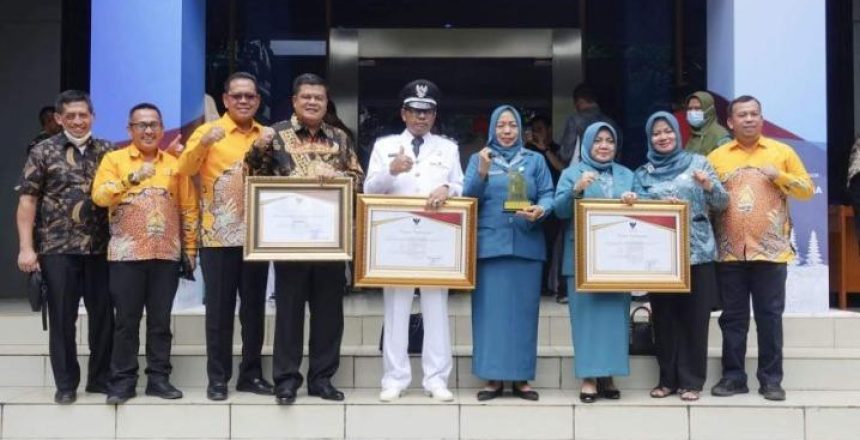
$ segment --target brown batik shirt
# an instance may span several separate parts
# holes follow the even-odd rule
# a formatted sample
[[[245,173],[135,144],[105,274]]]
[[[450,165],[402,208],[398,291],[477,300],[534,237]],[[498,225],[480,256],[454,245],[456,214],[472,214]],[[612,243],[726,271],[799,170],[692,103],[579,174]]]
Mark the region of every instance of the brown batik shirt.
[[[264,150],[252,147],[248,152],[245,160],[248,167],[248,176],[276,176],[317,177],[320,169],[333,169],[336,174],[352,178],[355,192],[361,192],[364,177],[364,173],[359,163],[353,146],[345,132],[324,122],[316,134],[312,134],[294,115],[289,121],[282,121],[272,126],[276,134],[271,144]]]
[[[107,210],[96,206],[90,196],[92,183],[100,161],[105,154],[113,149],[113,145],[105,140],[90,138],[85,144],[83,153],[67,139],[64,133],[59,133],[35,145],[29,154],[16,190],[21,195],[29,195],[38,198],[36,221],[34,232],[35,247],[38,254],[66,254],[89,255],[106,253],[109,238]]]

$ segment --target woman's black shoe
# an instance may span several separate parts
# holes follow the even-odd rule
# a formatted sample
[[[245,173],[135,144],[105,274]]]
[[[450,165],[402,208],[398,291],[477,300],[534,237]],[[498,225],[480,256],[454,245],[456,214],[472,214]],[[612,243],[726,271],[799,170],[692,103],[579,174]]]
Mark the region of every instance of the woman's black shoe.
[[[602,397],[608,399],[616,400],[620,399],[621,395],[620,391],[616,388],[609,388],[611,381],[608,379],[599,378],[597,381],[597,393]]]
[[[527,385],[528,384],[524,382],[519,385],[513,383],[512,390],[512,394],[517,397],[524,399],[524,400],[535,401],[539,400],[539,395],[536,391],[532,390],[523,390],[519,387]]]
[[[503,395],[504,390],[504,386],[500,382],[500,385],[494,390],[486,390],[488,389],[480,390],[477,394],[477,401],[485,401],[494,399]]]
[[[581,392],[579,396],[580,402],[588,404],[593,403],[597,400],[599,396],[598,393],[587,393]]]

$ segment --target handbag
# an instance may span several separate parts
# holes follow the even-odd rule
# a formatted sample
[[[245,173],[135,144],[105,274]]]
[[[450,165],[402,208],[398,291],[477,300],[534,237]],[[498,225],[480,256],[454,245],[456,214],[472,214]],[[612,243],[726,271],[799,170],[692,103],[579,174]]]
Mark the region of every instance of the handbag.
[[[42,327],[45,332],[47,329],[47,302],[48,298],[47,285],[44,281],[40,271],[34,271],[29,274],[28,279],[28,285],[27,289],[28,293],[28,298],[32,312],[42,312]]]
[[[423,325],[423,318],[421,313],[410,314],[409,325],[409,329],[407,353],[412,354],[421,354],[422,352],[424,334]],[[384,334],[385,330],[383,325],[379,345],[379,350],[382,351],[383,347]]]
[[[630,313],[629,332],[629,355],[654,355],[656,352],[656,348],[652,318],[651,311],[647,307],[641,306],[636,308]],[[641,310],[647,313],[647,321],[635,321],[636,314]]]

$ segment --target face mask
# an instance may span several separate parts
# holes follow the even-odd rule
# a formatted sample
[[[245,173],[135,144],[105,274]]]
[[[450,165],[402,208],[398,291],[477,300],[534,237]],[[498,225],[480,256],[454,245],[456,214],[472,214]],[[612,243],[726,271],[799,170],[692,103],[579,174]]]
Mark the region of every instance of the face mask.
[[[703,125],[705,121],[704,120],[704,112],[701,110],[689,110],[686,115],[687,121],[692,127],[697,128]]]
[[[91,136],[91,132],[87,133],[84,137],[80,138],[76,138],[69,133],[68,131],[64,131],[64,133],[67,139],[77,147],[80,147],[88,141]]]

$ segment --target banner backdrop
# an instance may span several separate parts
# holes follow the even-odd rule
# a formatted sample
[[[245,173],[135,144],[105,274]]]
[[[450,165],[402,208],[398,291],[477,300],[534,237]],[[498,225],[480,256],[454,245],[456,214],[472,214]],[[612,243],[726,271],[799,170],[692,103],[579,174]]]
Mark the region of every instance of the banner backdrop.
[[[826,55],[825,2],[805,0],[708,0],[708,88],[727,101],[741,95],[753,95],[762,102],[765,125],[765,135],[791,145],[800,156],[815,184],[815,196],[809,201],[789,200],[794,229],[792,239],[798,258],[789,265],[787,286],[786,313],[812,313],[826,311],[829,307],[827,172]]]

